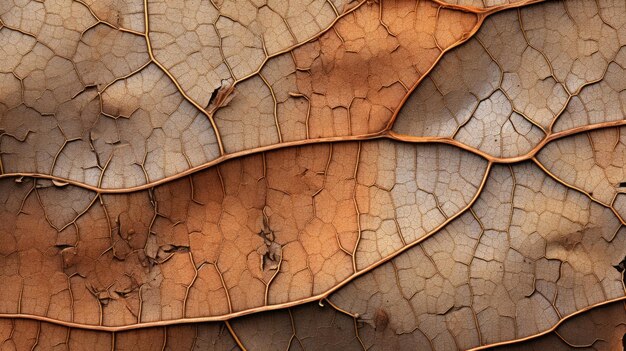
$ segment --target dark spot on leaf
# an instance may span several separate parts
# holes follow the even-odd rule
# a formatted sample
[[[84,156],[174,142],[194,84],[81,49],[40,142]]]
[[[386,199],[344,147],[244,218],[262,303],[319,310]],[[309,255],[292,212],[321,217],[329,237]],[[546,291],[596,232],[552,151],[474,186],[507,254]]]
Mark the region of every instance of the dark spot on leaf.
[[[389,323],[389,318],[386,312],[381,308],[379,308],[376,312],[374,319],[375,330],[385,330],[387,327]]]

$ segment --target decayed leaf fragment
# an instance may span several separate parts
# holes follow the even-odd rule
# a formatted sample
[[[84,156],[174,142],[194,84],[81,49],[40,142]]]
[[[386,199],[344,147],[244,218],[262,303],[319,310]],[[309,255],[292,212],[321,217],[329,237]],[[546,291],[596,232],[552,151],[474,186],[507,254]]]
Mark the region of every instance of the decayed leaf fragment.
[[[493,169],[481,194],[471,209],[434,236],[338,291],[330,299],[340,308],[360,316],[374,326],[381,309],[389,316],[389,329],[398,334],[422,332],[437,349],[468,348],[528,337],[549,329],[563,318],[599,303],[625,297],[621,273],[612,267],[626,256],[626,230],[611,210],[596,203],[584,195],[559,184],[532,164],[526,163],[511,167],[498,166]]]
[[[624,53],[622,49],[626,28],[621,22],[626,12],[623,4],[598,3],[597,7],[583,1],[548,2],[550,3],[497,13],[486,19],[476,35],[465,44],[446,55],[417,88],[400,111],[393,129],[396,133],[415,136],[433,136],[449,138],[497,157],[518,157],[535,151],[541,140],[555,133],[587,125],[624,119],[619,94],[623,80]]]
[[[459,215],[476,197],[489,169],[487,162],[473,155],[449,146],[400,144],[388,141],[371,142],[327,144],[280,150],[238,159],[148,191],[125,194],[99,194],[70,185],[60,188],[29,178],[20,183],[2,180],[2,200],[6,205],[2,213],[4,248],[2,254],[7,266],[1,277],[13,282],[5,292],[2,312],[35,315],[79,324],[112,326],[193,318],[222,319],[238,312],[249,313],[265,306],[291,305],[323,297],[347,280],[372,268],[380,261],[398,253]],[[67,208],[59,196],[75,198]],[[59,295],[58,301],[50,301],[50,294]],[[27,287],[36,283],[37,289]]]
[[[262,5],[242,1],[240,5],[194,1],[181,5],[149,1],[116,5],[109,14],[98,3],[75,1],[70,4],[74,12],[63,22],[72,32],[63,33],[61,41],[48,37],[48,28],[61,26],[52,19],[64,0],[54,5],[7,3],[1,14],[0,40],[6,43],[2,80],[7,93],[1,98],[8,121],[3,121],[3,173],[12,175],[26,172],[57,177],[99,188],[125,189],[164,181],[223,160],[220,156],[256,152],[261,148],[276,147],[328,138],[369,135],[384,132],[406,96],[447,50],[462,43],[476,31],[485,13],[446,7],[430,1],[418,3],[416,9],[410,1],[348,4],[313,0],[309,5],[281,3]],[[41,127],[32,122],[13,126],[17,114],[46,120]],[[37,13],[34,27],[29,26],[31,9]],[[141,7],[144,23],[136,22]]]
[[[400,349],[567,348],[617,349],[623,337],[626,189],[623,129],[625,5],[610,1],[441,1],[210,1],[48,1],[8,1],[0,6],[0,279],[0,346],[8,349],[49,348],[157,349]]]

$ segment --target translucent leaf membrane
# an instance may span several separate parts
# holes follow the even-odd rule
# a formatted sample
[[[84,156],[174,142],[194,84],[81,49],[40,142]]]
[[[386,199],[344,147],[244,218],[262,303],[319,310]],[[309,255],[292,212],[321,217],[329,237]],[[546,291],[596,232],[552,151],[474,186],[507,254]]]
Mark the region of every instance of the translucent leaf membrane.
[[[425,349],[619,349],[624,335],[626,194],[624,119],[626,5],[613,1],[407,1],[176,1],[10,0],[0,7],[0,349],[230,350],[301,349],[346,350]]]

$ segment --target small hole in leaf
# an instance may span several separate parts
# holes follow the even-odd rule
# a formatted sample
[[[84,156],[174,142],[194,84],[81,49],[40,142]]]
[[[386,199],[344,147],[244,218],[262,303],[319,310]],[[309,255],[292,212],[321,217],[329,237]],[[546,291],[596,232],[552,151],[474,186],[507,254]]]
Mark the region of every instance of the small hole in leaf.
[[[624,188],[626,187],[626,181],[625,182],[621,182],[617,185],[619,186],[617,187]]]

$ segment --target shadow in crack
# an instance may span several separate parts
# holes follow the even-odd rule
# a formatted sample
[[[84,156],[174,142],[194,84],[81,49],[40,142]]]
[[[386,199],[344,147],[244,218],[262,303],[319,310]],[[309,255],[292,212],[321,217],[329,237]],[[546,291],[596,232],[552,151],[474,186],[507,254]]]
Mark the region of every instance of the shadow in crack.
[[[622,283],[626,286],[625,276],[626,264],[626,257],[623,258],[618,264],[613,266],[617,271],[621,273],[621,277]]]

